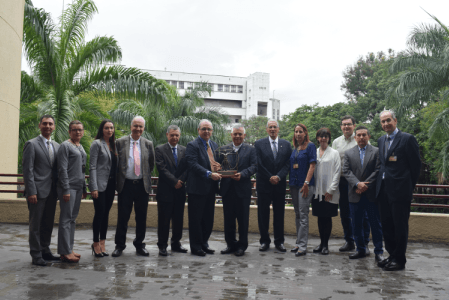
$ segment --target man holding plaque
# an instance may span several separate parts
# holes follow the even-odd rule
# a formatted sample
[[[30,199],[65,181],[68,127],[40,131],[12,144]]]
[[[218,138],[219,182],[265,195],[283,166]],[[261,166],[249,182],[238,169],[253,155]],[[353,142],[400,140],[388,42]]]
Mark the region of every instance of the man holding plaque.
[[[258,222],[261,238],[259,251],[267,251],[271,242],[268,231],[269,227],[270,211],[270,204],[272,204],[273,210],[274,244],[277,250],[281,252],[286,252],[284,245],[284,223],[285,205],[286,183],[286,177],[289,171],[292,148],[289,142],[278,137],[279,127],[277,120],[269,120],[266,129],[269,137],[256,141],[255,146],[257,157],[257,172],[256,185],[258,197]]]
[[[228,246],[220,254],[228,254],[233,253],[237,256],[243,256],[248,245],[249,210],[251,198],[251,177],[257,170],[257,158],[255,148],[243,142],[246,136],[245,129],[242,125],[236,125],[231,130],[232,143],[221,147],[215,152],[215,157],[217,162],[222,164],[223,172],[226,172],[227,167],[230,171],[235,171],[234,175],[223,175],[220,188],[223,201],[224,223],[225,240]],[[236,219],[238,223],[239,241],[236,240]],[[227,160],[227,164],[222,163]]]
[[[201,120],[198,127],[199,137],[188,144],[186,148],[186,160],[189,173],[186,190],[188,194],[189,235],[191,252],[193,255],[204,256],[207,254],[212,254],[216,251],[209,247],[208,240],[212,232],[214,217],[215,199],[215,195],[218,191],[218,182],[221,178],[221,174],[217,173],[221,166],[214,160],[213,152],[218,148],[218,145],[210,139],[213,131],[212,123],[208,120]]]

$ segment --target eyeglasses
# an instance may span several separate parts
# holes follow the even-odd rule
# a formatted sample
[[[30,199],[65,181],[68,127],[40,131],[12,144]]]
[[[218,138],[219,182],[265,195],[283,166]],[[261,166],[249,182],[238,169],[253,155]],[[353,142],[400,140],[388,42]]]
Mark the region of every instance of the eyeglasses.
[[[270,126],[267,128],[272,129],[276,129],[279,127],[277,126]]]
[[[206,128],[204,127],[199,130],[204,131],[212,132],[214,130],[211,128]]]
[[[344,123],[346,124],[341,124],[341,126],[345,127],[349,127],[354,125],[351,123]]]

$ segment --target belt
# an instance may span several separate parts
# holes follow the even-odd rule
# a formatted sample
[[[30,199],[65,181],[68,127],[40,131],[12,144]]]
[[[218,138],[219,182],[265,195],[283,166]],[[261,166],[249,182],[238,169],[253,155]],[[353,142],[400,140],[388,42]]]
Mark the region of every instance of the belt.
[[[143,183],[143,179],[125,179],[125,182],[129,182],[133,184],[138,184]]]

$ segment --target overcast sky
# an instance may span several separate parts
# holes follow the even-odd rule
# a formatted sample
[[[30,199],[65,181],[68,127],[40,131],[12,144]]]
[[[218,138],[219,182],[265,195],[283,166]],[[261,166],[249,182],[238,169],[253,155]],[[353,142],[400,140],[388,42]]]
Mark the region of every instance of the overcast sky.
[[[376,1],[290,1],[284,0],[270,1],[228,0],[224,1],[210,0],[165,0],[161,1],[127,0],[96,0],[99,12],[88,26],[88,39],[98,36],[114,36],[122,48],[123,58],[121,64],[142,69],[177,71],[245,77],[254,72],[270,73],[270,95],[281,100],[281,115],[290,113],[303,104],[330,105],[337,102],[345,101],[340,86],[343,80],[342,73],[347,66],[356,62],[359,57],[370,52],[386,51],[390,48],[397,51],[406,49],[406,40],[412,28],[422,23],[435,23],[421,8],[439,18],[444,23],[449,25],[449,1],[382,0]],[[63,7],[63,0],[33,0],[34,6],[43,8],[52,14],[54,19],[59,18]],[[24,61],[21,68],[29,70]],[[66,5],[72,0],[64,0]]]

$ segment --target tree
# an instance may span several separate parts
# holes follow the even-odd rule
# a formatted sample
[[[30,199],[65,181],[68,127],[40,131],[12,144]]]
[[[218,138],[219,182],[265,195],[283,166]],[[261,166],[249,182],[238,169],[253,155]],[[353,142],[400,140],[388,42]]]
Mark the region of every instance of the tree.
[[[269,119],[265,116],[256,116],[254,115],[249,118],[241,121],[241,123],[244,127],[246,132],[246,136],[245,141],[246,142],[252,145],[254,145],[255,141],[259,140],[259,139],[267,137],[268,135],[266,131],[266,126]],[[282,125],[281,128],[282,130]]]

